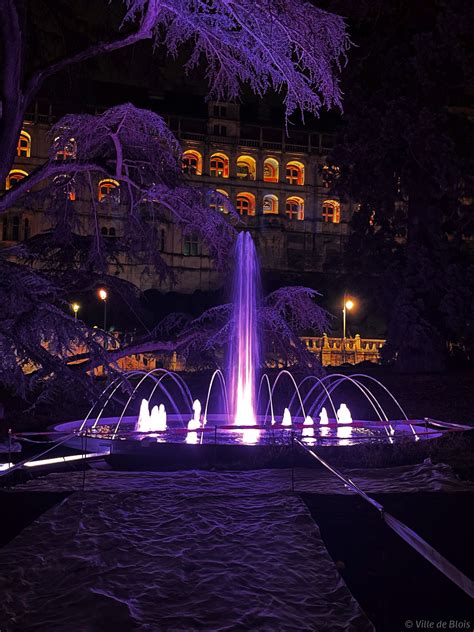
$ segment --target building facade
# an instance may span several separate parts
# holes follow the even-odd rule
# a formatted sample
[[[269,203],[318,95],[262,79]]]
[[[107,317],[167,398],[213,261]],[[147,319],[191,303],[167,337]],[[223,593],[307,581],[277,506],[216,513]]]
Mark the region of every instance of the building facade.
[[[164,117],[183,147],[183,171],[192,186],[199,186],[218,191],[213,208],[225,213],[227,199],[235,207],[242,220],[238,227],[252,232],[257,247],[263,272],[285,275],[286,280],[317,272],[340,272],[341,257],[352,212],[351,202],[344,204],[329,194],[330,171],[336,168],[326,163],[326,157],[331,148],[331,135],[313,132],[295,131],[288,137],[283,129],[241,123],[239,105],[210,102],[207,119],[172,116]],[[174,273],[174,280],[161,280],[144,266],[122,257],[119,275],[143,289],[191,293],[196,290],[213,290],[222,286],[222,280],[203,244],[193,235],[183,236],[175,225],[163,223],[159,248],[163,258]],[[120,204],[120,185],[112,179],[97,180],[89,191],[76,190],[70,184],[66,185],[65,195],[74,205],[79,221],[79,231],[85,235],[99,229],[103,237],[114,238],[123,235],[125,209]],[[6,182],[8,188],[42,164],[51,151],[52,140],[49,135],[52,115],[41,116],[36,110],[25,122],[18,145],[17,160]],[[0,232],[1,246],[5,247],[50,229],[50,220],[42,205],[33,205],[10,210],[3,218]],[[57,160],[74,157],[75,147],[71,138],[71,144],[55,154]],[[97,211],[95,218],[91,212],[91,194]]]

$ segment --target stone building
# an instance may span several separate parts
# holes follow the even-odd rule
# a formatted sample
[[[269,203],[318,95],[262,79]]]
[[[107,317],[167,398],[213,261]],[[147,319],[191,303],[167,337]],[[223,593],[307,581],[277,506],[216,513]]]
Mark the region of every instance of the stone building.
[[[183,170],[191,184],[216,190],[233,204],[242,217],[241,227],[253,232],[263,272],[284,275],[286,280],[318,272],[338,272],[352,209],[330,195],[327,175],[333,167],[326,164],[325,157],[331,147],[332,137],[327,134],[297,130],[287,136],[284,129],[241,123],[239,104],[210,102],[208,106],[208,119],[173,116],[165,116],[170,127],[183,145]],[[212,290],[222,286],[222,281],[203,245],[192,234],[183,238],[176,226],[163,224],[160,247],[163,258],[174,271],[175,283],[160,280],[143,266],[123,258],[120,275],[144,290],[152,289],[190,293],[196,290]],[[17,160],[5,184],[8,188],[43,163],[51,148],[50,130],[52,117],[35,111],[25,122],[18,145]],[[49,229],[49,220],[42,207],[35,204],[10,210],[2,219],[0,230],[0,246],[4,247]],[[112,238],[122,235],[124,210],[120,205],[120,186],[112,178],[94,181],[101,233]],[[82,232],[89,235],[94,230],[90,192],[77,190],[71,185],[64,194],[75,204]],[[70,145],[56,155],[57,160],[74,157],[75,147],[72,138]],[[220,197],[214,207],[226,212]]]

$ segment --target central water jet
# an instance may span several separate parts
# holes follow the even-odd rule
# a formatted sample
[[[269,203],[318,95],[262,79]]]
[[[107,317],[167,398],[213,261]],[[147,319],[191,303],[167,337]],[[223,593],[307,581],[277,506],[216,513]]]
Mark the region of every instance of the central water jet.
[[[236,425],[256,425],[256,404],[255,399],[256,369],[259,365],[259,356],[260,352],[257,328],[257,308],[260,291],[260,273],[256,250],[250,232],[241,232],[238,237],[235,249],[235,267],[233,287],[233,306],[229,361],[230,409]]]

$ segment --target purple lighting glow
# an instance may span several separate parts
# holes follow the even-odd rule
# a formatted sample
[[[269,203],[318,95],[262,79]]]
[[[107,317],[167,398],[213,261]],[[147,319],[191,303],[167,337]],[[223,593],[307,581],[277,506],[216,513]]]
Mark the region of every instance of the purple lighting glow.
[[[256,250],[251,235],[247,232],[241,232],[238,237],[235,250],[235,268],[233,290],[233,306],[232,329],[229,357],[229,385],[231,413],[236,425],[256,425],[255,378],[256,369],[259,365],[259,346],[257,330],[257,307],[259,296],[260,277]]]

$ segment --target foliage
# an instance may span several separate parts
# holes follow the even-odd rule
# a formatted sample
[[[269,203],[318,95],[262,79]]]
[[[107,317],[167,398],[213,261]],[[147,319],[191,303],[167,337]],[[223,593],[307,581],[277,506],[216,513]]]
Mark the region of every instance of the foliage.
[[[265,297],[257,309],[259,329],[262,333],[262,349],[264,360],[289,365],[298,364],[301,370],[320,372],[320,365],[316,355],[308,350],[299,337],[310,330],[319,334],[328,330],[330,315],[316,303],[319,292],[303,287],[283,287]],[[191,319],[184,314],[179,313],[169,315],[148,335],[134,341],[130,346],[109,354],[110,359],[116,360],[122,356],[137,352],[141,350],[175,352],[185,360],[188,368],[224,367],[226,351],[233,328],[231,303],[210,308],[197,318]]]
[[[367,10],[356,32],[351,71],[343,79],[346,95],[344,119],[330,160],[340,168],[332,183],[333,191],[361,203],[353,215],[352,231],[347,250],[347,266],[357,274],[378,275],[378,292],[389,322],[387,351],[399,368],[407,368],[409,355],[411,370],[438,370],[446,361],[448,349],[454,344],[467,350],[469,335],[468,319],[462,324],[456,314],[469,314],[474,297],[462,278],[472,276],[472,262],[467,248],[472,231],[474,155],[474,128],[467,106],[473,83],[472,49],[469,45],[474,19],[473,4],[464,0],[449,2],[438,0],[425,8],[404,0],[396,4],[384,3]],[[355,4],[347,11],[357,16],[360,8]],[[449,307],[454,295],[457,311]]]
[[[79,348],[87,349],[104,362],[103,341],[103,332],[78,326],[73,317],[64,312],[64,305],[59,288],[27,267],[0,259],[0,294],[2,298],[0,305],[0,382],[26,400],[31,399],[37,392],[41,393],[34,403],[39,404],[53,399],[58,393],[73,389],[77,392],[91,389],[91,380],[73,365],[67,366],[66,358],[76,353]]]
[[[66,115],[51,131],[51,152],[47,160],[9,190],[0,192],[0,214],[20,205],[47,208],[52,227],[50,233],[36,238],[15,252],[2,253],[0,261],[5,299],[2,306],[0,380],[25,395],[41,382],[50,390],[57,380],[63,379],[63,386],[72,383],[73,368],[65,366],[65,357],[77,346],[86,345],[96,365],[103,361],[103,351],[95,333],[74,322],[60,307],[69,281],[89,287],[114,266],[120,270],[120,254],[126,252],[153,266],[160,276],[169,273],[157,247],[161,222],[174,222],[182,232],[200,236],[221,269],[225,264],[234,233],[232,211],[227,217],[209,208],[211,192],[190,187],[181,173],[179,145],[159,115],[125,103],[94,116],[86,114]],[[149,39],[173,56],[184,43],[191,47],[187,70],[204,60],[212,98],[221,99],[238,98],[242,82],[260,96],[270,89],[283,92],[287,118],[297,109],[318,114],[321,107],[340,106],[339,71],[349,44],[343,19],[299,0],[127,0],[109,5],[111,19],[122,11],[122,29],[109,40],[97,42],[78,51],[68,51],[57,60],[43,59],[43,50],[26,58],[24,48],[36,38],[26,31],[31,22],[25,17],[22,0],[0,1],[0,36],[3,41],[0,134],[0,182],[4,182],[16,157],[17,143],[27,109],[48,79],[78,64]],[[92,185],[100,178],[112,178],[120,183],[121,202],[127,209],[123,238],[112,243],[99,233],[99,207]],[[180,318],[171,326],[174,336],[179,329],[187,349],[199,349],[206,333],[208,350],[218,343],[210,323],[222,320],[225,307],[190,324]],[[93,230],[90,236],[81,235],[80,223],[66,190],[71,186],[89,189]],[[280,340],[294,341],[291,327],[285,329],[284,316],[288,311],[283,297],[275,297],[269,331],[279,331]],[[304,313],[300,323],[292,316],[295,327],[312,320],[304,298],[298,299]],[[170,349],[173,343],[154,341],[155,347]],[[27,375],[20,369],[32,363],[37,369]],[[16,265],[7,260],[13,253],[18,258]],[[163,326],[155,331],[155,336],[163,336]]]

